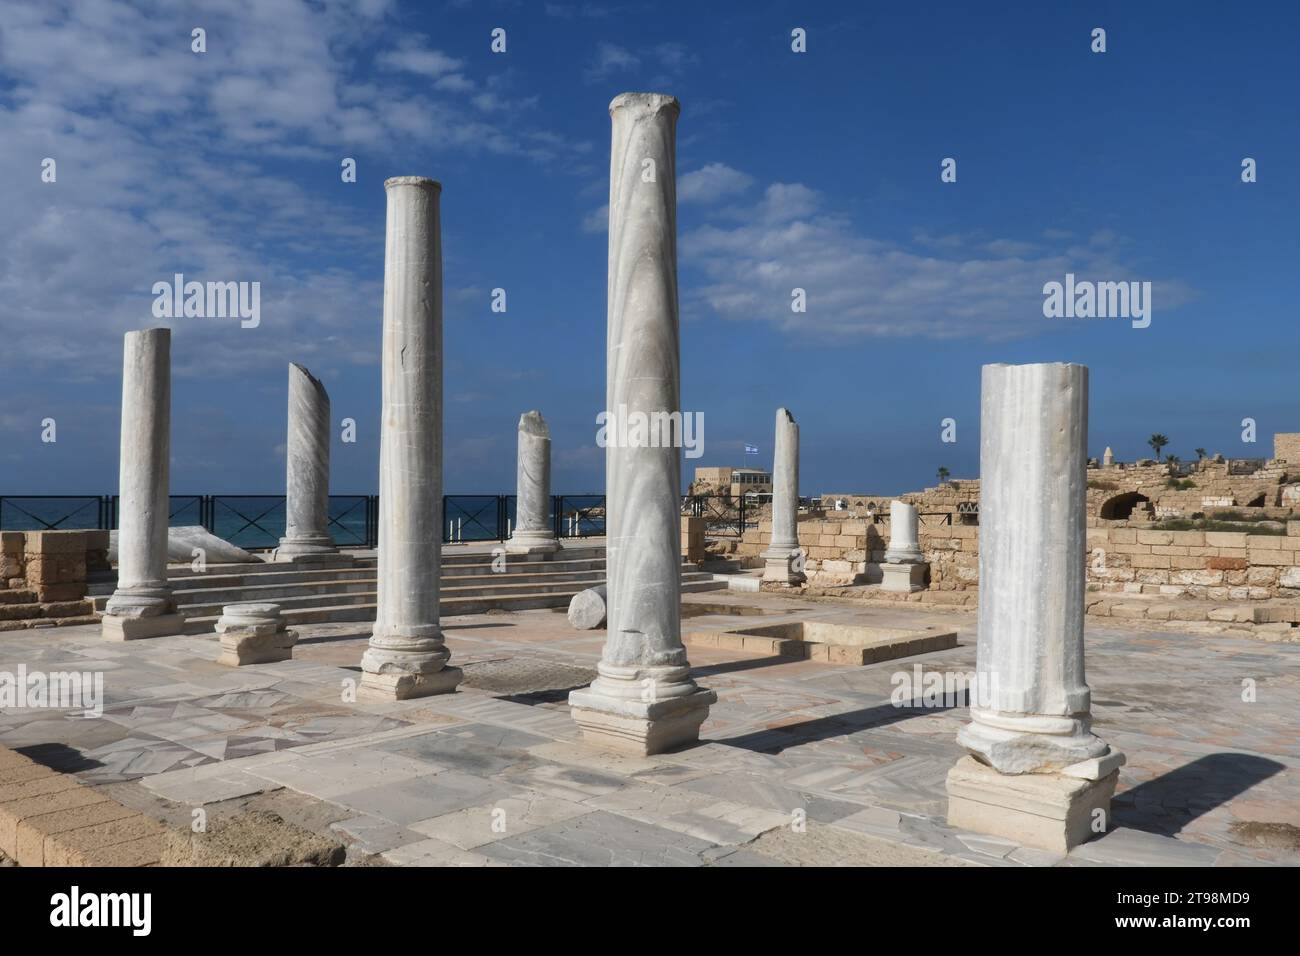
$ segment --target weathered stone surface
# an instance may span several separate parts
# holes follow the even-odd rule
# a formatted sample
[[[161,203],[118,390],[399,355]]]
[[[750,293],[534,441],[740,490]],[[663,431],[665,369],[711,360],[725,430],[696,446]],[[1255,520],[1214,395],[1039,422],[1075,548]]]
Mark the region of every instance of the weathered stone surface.
[[[547,423],[538,411],[534,410],[521,415],[517,431],[517,489],[516,520],[511,537],[506,547],[509,553],[530,553],[547,554],[558,550],[559,546],[549,514],[550,504],[551,440]]]
[[[598,629],[605,626],[607,610],[606,599],[606,585],[601,585],[577,593],[571,600],[568,610],[568,619],[575,628],[582,630]]]
[[[588,689],[570,693],[571,712],[589,741],[604,746],[651,754],[697,740],[699,727],[717,696],[693,682],[680,630],[680,447],[658,443],[632,448],[614,440],[606,446],[607,504],[607,636],[597,678]],[[675,415],[680,412],[679,335],[676,258],[675,126],[680,107],[673,97],[657,94],[622,94],[611,102],[612,132],[609,219],[609,273],[606,411],[612,415]],[[652,166],[655,176],[643,175]]]
[[[460,679],[459,669],[446,667],[449,655],[439,622],[442,502],[442,269],[439,211],[440,184],[424,177],[398,177],[385,181],[387,203],[382,358],[382,405],[379,479],[380,493],[377,615],[369,646],[362,659],[362,690],[390,698],[402,699],[452,691]]]
[[[288,375],[288,428],[286,448],[286,533],[275,552],[275,561],[309,562],[321,559],[333,560],[339,553],[328,530],[328,505],[330,462],[330,399],[324,387],[304,366],[290,363]]]

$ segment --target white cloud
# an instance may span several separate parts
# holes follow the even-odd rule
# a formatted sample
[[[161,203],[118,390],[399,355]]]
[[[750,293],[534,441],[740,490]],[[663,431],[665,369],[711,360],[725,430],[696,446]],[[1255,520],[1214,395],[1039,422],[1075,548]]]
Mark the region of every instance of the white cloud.
[[[722,163],[711,163],[698,170],[686,173],[678,178],[677,187],[677,197],[679,202],[713,202],[743,192],[753,184],[753,177]]]
[[[423,37],[410,37],[404,39],[397,49],[382,52],[376,58],[376,64],[383,69],[402,72],[407,72],[434,78],[463,70],[464,62],[435,49],[425,47]]]
[[[1043,284],[1073,271],[1078,277],[1118,281],[1153,280],[1156,316],[1187,301],[1193,295],[1186,283],[1147,276],[1118,254],[1123,244],[1117,236],[1097,234],[1090,245],[1076,248],[1040,248],[1035,244],[1006,239],[919,236],[916,244],[943,249],[942,253],[929,253],[861,234],[847,218],[827,211],[821,195],[799,183],[774,183],[751,205],[719,208],[713,220],[689,231],[681,237],[679,261],[683,269],[702,274],[703,281],[682,281],[683,297],[688,312],[712,313],[729,320],[766,322],[787,331],[835,337],[897,336],[1010,338],[1047,331],[1049,321],[1042,316]],[[807,312],[791,311],[792,289],[806,290]]]

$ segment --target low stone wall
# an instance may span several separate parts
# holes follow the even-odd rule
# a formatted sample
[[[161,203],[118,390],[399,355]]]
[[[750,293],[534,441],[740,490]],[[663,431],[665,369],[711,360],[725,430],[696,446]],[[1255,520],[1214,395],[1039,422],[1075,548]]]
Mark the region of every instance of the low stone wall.
[[[88,572],[109,569],[108,557],[109,532],[92,531],[56,531],[0,532],[0,630],[35,626],[85,622],[93,619],[91,605],[86,599]]]
[[[1154,530],[1149,523],[1097,522],[1087,532],[1089,590],[1094,591],[1219,600],[1258,600],[1300,597],[1300,521],[1290,520],[1287,536],[1227,532]],[[830,515],[798,522],[798,538],[806,556],[805,570],[812,585],[878,583],[889,536],[889,522]],[[930,567],[930,591],[973,591],[979,587],[978,526],[955,523],[922,525],[918,539]],[[750,566],[761,566],[760,553],[769,545],[771,521],[760,521],[758,529],[745,531],[734,553]]]
[[[1233,532],[1189,531],[1168,531],[1126,526],[1089,527],[1087,534],[1090,589],[1095,591],[1183,596],[1213,600],[1263,600],[1278,597],[1300,597],[1300,521],[1287,521],[1287,535],[1255,535]]]

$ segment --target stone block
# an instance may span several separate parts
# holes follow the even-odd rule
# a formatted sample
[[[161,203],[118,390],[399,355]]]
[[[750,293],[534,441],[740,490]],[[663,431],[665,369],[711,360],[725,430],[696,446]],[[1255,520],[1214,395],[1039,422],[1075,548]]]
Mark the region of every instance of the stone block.
[[[886,563],[880,566],[882,576],[881,589],[885,591],[907,593],[924,590],[929,573],[929,565],[925,563],[897,564]]]
[[[22,554],[25,550],[25,536],[24,532],[12,531],[0,531],[0,553],[7,554]]]
[[[65,555],[82,554],[86,551],[85,533],[79,530],[53,531],[35,531],[25,532],[25,540],[24,551],[29,555],[49,555],[60,554]]]
[[[966,755],[953,767],[947,776],[948,822],[950,826],[1009,839],[1021,845],[1063,854],[1096,835],[1094,820],[1109,824],[1110,804],[1118,778],[1118,770],[1112,770],[1100,780],[1081,779],[1064,773],[1004,775]]]
[[[101,632],[104,639],[115,641],[145,639],[162,636],[178,635],[182,633],[185,618],[182,614],[174,613],[149,617],[128,618],[106,613],[101,619]]]

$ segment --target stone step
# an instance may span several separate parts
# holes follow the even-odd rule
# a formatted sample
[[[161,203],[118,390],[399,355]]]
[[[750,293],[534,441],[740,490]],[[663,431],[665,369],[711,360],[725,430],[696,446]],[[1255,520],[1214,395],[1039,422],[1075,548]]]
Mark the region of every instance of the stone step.
[[[257,576],[254,580],[258,583],[224,587],[179,588],[174,591],[175,600],[182,607],[198,604],[222,604],[255,601],[273,601],[324,594],[345,594],[357,592],[374,592],[377,578],[371,572],[368,577],[293,583],[263,583],[265,577]],[[588,570],[532,573],[522,570],[516,572],[488,573],[480,575],[444,577],[440,585],[443,590],[489,589],[508,584],[513,586],[567,584],[581,585],[579,589],[596,586],[605,579],[605,569],[601,567]],[[96,595],[92,598],[96,610],[103,611],[112,592],[106,595]]]
[[[182,575],[176,567],[169,568],[169,580],[176,589],[183,589],[193,579],[201,578],[205,587],[230,587],[277,583],[303,583],[338,580],[374,580],[377,569],[373,562],[366,566],[351,568],[313,569],[285,564],[251,565],[209,565],[207,571],[202,573],[186,568]],[[521,559],[507,560],[506,574],[603,570],[605,563],[602,551],[596,556],[577,558],[567,557],[553,561],[525,561]],[[490,554],[480,554],[475,562],[443,563],[442,579],[491,573],[493,558]],[[116,576],[108,575],[97,578],[87,589],[91,595],[110,596],[116,586]]]
[[[488,596],[449,596],[443,593],[440,603],[440,615],[444,617],[481,613],[491,610],[522,610],[566,607],[577,591],[561,591],[552,593],[530,593]],[[289,627],[320,623],[374,622],[376,606],[373,600],[367,603],[341,604],[289,608],[282,605],[281,616]],[[195,634],[212,632],[220,613],[218,608],[216,613],[187,617],[184,628],[184,633]],[[683,593],[726,589],[726,583],[709,580],[683,580],[681,588]]]

